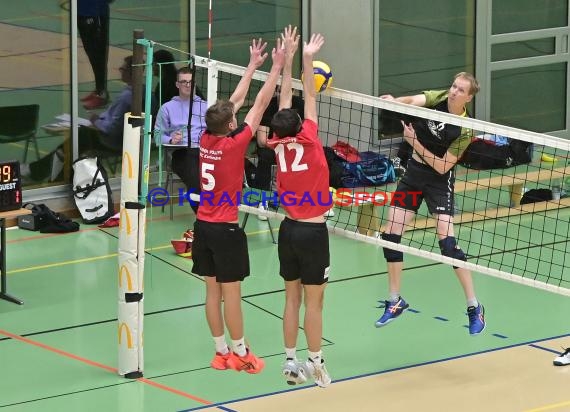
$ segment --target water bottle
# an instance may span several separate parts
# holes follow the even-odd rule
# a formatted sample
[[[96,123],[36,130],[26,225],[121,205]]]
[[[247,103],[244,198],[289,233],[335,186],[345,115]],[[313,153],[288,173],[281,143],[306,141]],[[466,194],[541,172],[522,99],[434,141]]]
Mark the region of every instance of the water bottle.
[[[563,180],[562,190],[561,191],[561,196],[562,198],[567,197],[570,192],[570,175]]]
[[[552,199],[555,201],[559,201],[561,197],[562,187],[562,180],[560,179],[554,179],[552,182]]]

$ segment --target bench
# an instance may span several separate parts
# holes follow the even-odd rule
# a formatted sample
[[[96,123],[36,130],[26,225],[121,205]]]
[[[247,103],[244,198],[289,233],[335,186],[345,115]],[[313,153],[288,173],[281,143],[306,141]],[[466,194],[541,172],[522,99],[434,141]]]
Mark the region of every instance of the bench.
[[[509,186],[509,192],[511,196],[512,206],[519,206],[522,197],[524,184],[530,182],[551,181],[557,179],[562,180],[570,174],[570,166],[550,169],[541,169],[537,170],[520,172],[513,175],[503,175],[473,180],[456,181],[455,186],[455,193],[470,191],[481,189],[493,188]]]
[[[455,193],[482,190],[494,188],[508,187],[510,200],[510,207],[504,207],[490,208],[479,211],[465,212],[454,216],[454,223],[467,223],[481,221],[488,219],[493,219],[570,207],[570,199],[566,198],[544,202],[539,202],[522,205],[520,203],[523,194],[524,186],[530,182],[536,182],[558,180],[562,181],[569,176],[570,170],[570,166],[566,166],[550,169],[527,170],[510,175],[502,175],[472,180],[456,181],[455,188]],[[429,218],[417,219],[414,224],[414,229],[423,229],[435,227],[435,219]],[[526,168],[529,165],[522,165]]]
[[[570,198],[563,198],[558,200],[547,201],[532,203],[510,207],[504,207],[494,208],[471,212],[467,212],[454,216],[454,224],[471,223],[492,219],[504,218],[508,217],[544,211],[557,210],[557,209],[570,207]],[[414,222],[414,226],[412,230],[432,228],[437,224],[433,218],[423,219],[418,219]]]
[[[566,166],[549,169],[528,170],[528,165],[522,165],[525,170],[520,172],[516,172],[516,167],[512,169],[515,173],[468,180],[455,180],[455,193],[483,190],[494,188],[508,187],[510,202],[510,207],[489,208],[481,211],[465,212],[454,217],[454,223],[468,223],[511,216],[570,207],[570,198],[521,205],[520,203],[523,193],[524,185],[530,182],[550,181],[558,179],[562,181],[570,175],[570,166]],[[357,229],[359,233],[374,237],[381,229],[378,207],[372,201],[358,205],[352,205],[358,207],[357,214]],[[435,227],[435,220],[429,217],[416,219],[412,229],[425,229]],[[356,188],[351,190],[355,192],[363,191],[372,192],[376,188]],[[387,205],[391,199],[391,192],[386,190],[388,196]],[[507,171],[508,169],[500,169]]]

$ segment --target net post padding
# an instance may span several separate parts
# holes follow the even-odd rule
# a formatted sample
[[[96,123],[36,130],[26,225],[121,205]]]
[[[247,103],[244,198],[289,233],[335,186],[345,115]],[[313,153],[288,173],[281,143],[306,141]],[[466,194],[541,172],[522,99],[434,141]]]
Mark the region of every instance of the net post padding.
[[[135,378],[142,376],[144,366],[143,345],[143,310],[145,238],[146,209],[144,204],[139,203],[140,159],[141,137],[143,118],[126,113],[124,124],[124,140],[122,162],[119,237],[118,248],[118,345],[119,349],[118,364],[118,375]]]
[[[144,51],[146,49],[147,56],[146,85],[152,84],[152,68],[153,44],[144,38],[144,30],[135,30],[133,34],[133,112],[125,114],[123,129],[123,141],[118,258],[118,374],[127,378],[135,379],[143,376],[144,363],[143,340],[144,302],[144,273],[146,218],[146,198],[148,190],[151,128],[151,110],[150,87],[147,86],[144,112],[141,112],[142,102],[142,83]]]

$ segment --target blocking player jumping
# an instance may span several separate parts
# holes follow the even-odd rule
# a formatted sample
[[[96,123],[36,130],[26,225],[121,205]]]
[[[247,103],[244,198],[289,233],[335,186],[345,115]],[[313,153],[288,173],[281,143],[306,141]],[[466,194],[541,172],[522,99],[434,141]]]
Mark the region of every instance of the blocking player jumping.
[[[328,280],[330,265],[329,240],[324,214],[331,206],[325,202],[317,202],[313,205],[300,201],[305,193],[312,199],[329,199],[329,173],[322,144],[318,137],[316,94],[313,75],[304,75],[304,122],[291,106],[292,99],[291,76],[293,58],[298,46],[299,35],[289,25],[283,37],[287,50],[278,112],[274,115],[271,124],[275,137],[267,141],[267,145],[275,151],[277,163],[277,189],[280,195],[287,191],[290,201],[283,203],[287,216],[280,226],[278,242],[278,251],[280,263],[280,274],[285,282],[286,297],[283,326],[286,360],[282,369],[288,384],[304,383],[310,374],[319,387],[328,387],[331,382],[321,351],[322,327],[322,313],[325,286]],[[313,33],[309,42],[304,44],[302,60],[304,73],[313,73],[313,57],[321,48],[324,43],[324,36]],[[308,360],[302,364],[296,357],[296,345],[299,328],[299,313],[302,300],[305,305],[304,328],[308,346]]]
[[[242,189],[244,170],[244,159],[247,147],[258,127],[262,116],[271,98],[285,60],[285,53],[279,38],[272,52],[273,63],[268,77],[241,125],[237,124],[236,113],[243,104],[255,70],[261,66],[267,57],[267,53],[263,54],[266,44],[254,39],[250,48],[250,61],[243,76],[229,100],[218,101],[206,111],[205,118],[207,128],[200,141],[200,156],[201,190],[212,195],[211,201],[203,203],[199,209],[194,226],[193,259],[193,272],[206,278],[206,317],[215,343],[216,353],[211,363],[212,368],[223,370],[228,368],[253,374],[261,372],[264,367],[264,361],[252,353],[245,344],[241,299],[241,283],[249,274],[249,259],[246,235],[238,223],[238,195]],[[226,343],[224,323],[232,340],[232,352]],[[231,196],[232,202],[222,201],[223,196]]]

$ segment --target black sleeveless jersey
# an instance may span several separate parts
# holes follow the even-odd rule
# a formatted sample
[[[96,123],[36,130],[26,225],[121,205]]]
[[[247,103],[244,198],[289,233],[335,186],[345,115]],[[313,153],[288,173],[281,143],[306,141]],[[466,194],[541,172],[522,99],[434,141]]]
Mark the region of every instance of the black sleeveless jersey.
[[[418,140],[423,146],[437,157],[442,158],[453,142],[461,136],[462,127],[437,121],[422,118],[418,118],[412,123]],[[429,108],[439,111],[448,113],[448,101],[447,98]]]

